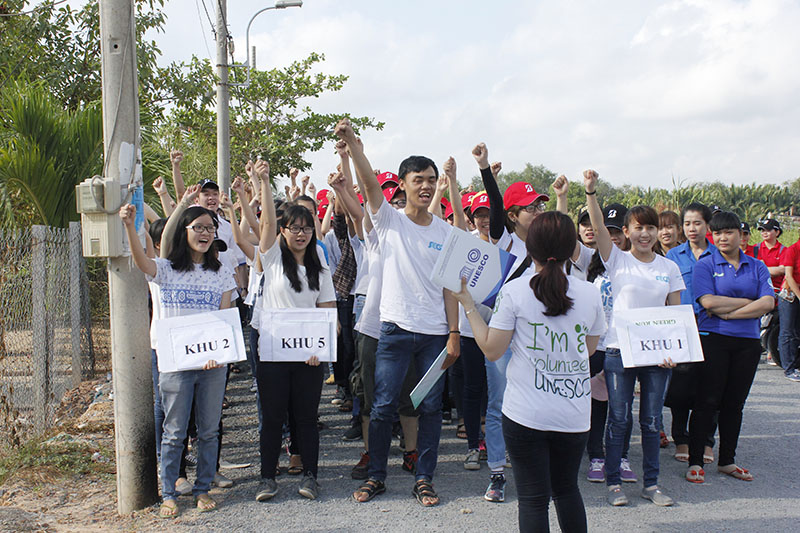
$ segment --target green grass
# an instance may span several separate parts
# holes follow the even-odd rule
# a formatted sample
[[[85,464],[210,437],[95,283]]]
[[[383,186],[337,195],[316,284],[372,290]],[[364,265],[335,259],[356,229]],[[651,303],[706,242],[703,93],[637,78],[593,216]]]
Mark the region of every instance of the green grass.
[[[14,448],[4,447],[0,448],[0,486],[17,473],[28,475],[38,475],[42,478],[66,478],[89,473],[107,473],[114,470],[113,464],[92,462],[91,456],[96,450],[107,457],[113,457],[113,451],[102,449],[95,449],[83,442],[62,442],[51,444],[44,444],[49,435],[31,439],[22,446]]]

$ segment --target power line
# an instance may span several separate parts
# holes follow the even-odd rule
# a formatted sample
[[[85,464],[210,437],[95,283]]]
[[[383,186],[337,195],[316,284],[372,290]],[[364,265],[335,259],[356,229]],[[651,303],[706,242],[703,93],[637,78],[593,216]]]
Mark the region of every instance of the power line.
[[[197,11],[202,33],[202,37],[209,59],[211,59],[211,54],[206,37],[205,38],[205,33],[202,29],[203,19],[202,21],[202,16],[199,5],[199,0],[195,0]],[[203,6],[205,9],[205,2],[203,2]],[[206,9],[206,14],[208,17],[208,12]],[[210,16],[209,21],[210,23]],[[213,32],[213,25],[212,30]]]
[[[43,9],[55,7],[55,6],[66,2],[68,0],[55,0],[48,4],[43,4],[31,9],[27,11],[16,13],[0,13],[0,17],[7,17],[28,15]]]

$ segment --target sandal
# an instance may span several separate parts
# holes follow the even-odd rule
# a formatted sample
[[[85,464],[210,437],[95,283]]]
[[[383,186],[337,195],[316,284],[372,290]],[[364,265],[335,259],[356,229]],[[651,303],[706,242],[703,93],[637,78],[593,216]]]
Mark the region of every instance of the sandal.
[[[179,514],[179,509],[177,503],[174,499],[168,499],[163,501],[160,507],[159,514],[160,518],[167,519],[176,518]]]
[[[686,480],[693,483],[700,484],[704,483],[704,475],[705,473],[702,467],[696,466],[691,466],[688,470],[686,474]]]
[[[359,503],[364,503],[368,502],[378,495],[384,493],[386,489],[384,482],[376,479],[367,479],[353,494],[353,499]],[[358,494],[365,494],[366,498],[361,500]]]
[[[290,464],[287,472],[290,475],[299,475],[303,473],[302,459],[300,455],[290,455]]]
[[[688,463],[689,459],[688,446],[687,444],[677,444],[675,453],[673,457],[676,461]]]
[[[211,498],[208,494],[199,494],[195,499],[196,506],[198,511],[202,513],[216,510],[217,505],[216,501]]]
[[[714,459],[713,449],[710,447],[706,446],[704,451],[703,460],[705,464],[709,464],[714,462],[715,458]]]
[[[742,468],[735,465],[727,465],[729,466],[733,466],[733,470],[722,470],[728,467],[719,467],[718,470],[719,472],[730,476],[740,480],[747,481],[753,481],[753,475],[749,473],[747,469]]]
[[[457,427],[456,437],[460,439],[467,439],[467,435],[465,425],[464,423],[460,423]]]
[[[431,507],[439,504],[439,498],[433,488],[431,482],[426,479],[419,479],[416,483],[412,491],[412,493],[423,507]],[[429,500],[426,502],[425,498]]]
[[[660,431],[660,446],[661,448],[665,448],[669,446],[669,440],[664,431]]]

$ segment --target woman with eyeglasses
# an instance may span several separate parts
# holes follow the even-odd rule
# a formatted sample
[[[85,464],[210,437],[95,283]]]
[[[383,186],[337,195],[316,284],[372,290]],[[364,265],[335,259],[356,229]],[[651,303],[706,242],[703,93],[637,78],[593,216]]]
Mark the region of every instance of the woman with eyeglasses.
[[[159,286],[161,318],[190,315],[229,308],[235,284],[232,272],[218,260],[215,239],[217,224],[212,212],[200,206],[192,205],[200,190],[199,185],[190,187],[166,224],[162,235],[160,257],[155,259],[149,258],[140,243],[134,224],[136,209],[131,205],[122,206],[119,214],[125,226],[135,264],[146,276],[147,280]],[[159,386],[164,415],[161,455],[162,504],[159,515],[164,518],[173,518],[179,514],[176,486],[190,413],[194,402],[198,441],[198,455],[197,474],[193,490],[198,511],[203,512],[216,510],[216,502],[207,494],[215,475],[218,449],[218,433],[226,381],[226,368],[211,360],[202,369],[159,373]],[[203,328],[202,323],[197,323],[198,330]]]
[[[269,164],[259,159],[254,169],[262,181],[262,207],[259,254],[263,271],[263,290],[260,301],[263,309],[328,307],[335,308],[336,299],[330,271],[317,249],[314,216],[308,209],[299,205],[288,205],[279,221],[277,220],[269,177]],[[257,381],[263,421],[260,437],[261,479],[256,496],[257,502],[271,499],[278,491],[275,475],[281,449],[282,429],[287,410],[291,408],[296,427],[296,438],[305,474],[297,493],[311,500],[318,497],[319,486],[317,482],[319,447],[318,411],[324,375],[317,356],[313,356],[304,362],[258,362]]]

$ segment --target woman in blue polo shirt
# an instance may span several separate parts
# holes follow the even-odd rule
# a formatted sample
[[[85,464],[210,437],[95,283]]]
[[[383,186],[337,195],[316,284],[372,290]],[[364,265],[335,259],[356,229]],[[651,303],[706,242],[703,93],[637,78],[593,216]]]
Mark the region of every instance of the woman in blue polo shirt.
[[[687,241],[669,250],[665,256],[678,264],[686,289],[681,294],[680,304],[693,305],[696,318],[705,309],[696,301],[693,290],[693,271],[698,260],[711,254],[716,248],[706,237],[712,213],[709,207],[694,201],[684,208],[682,214],[682,229]],[[699,367],[696,363],[683,363],[676,366],[673,370],[664,404],[671,409],[672,417],[671,434],[676,447],[674,458],[682,462],[689,462],[689,436],[688,427],[690,411],[693,406]],[[704,463],[713,462],[713,432],[707,442],[704,453]]]
[[[697,388],[694,409],[690,418],[689,465],[686,480],[696,483],[704,483],[703,450],[707,437],[713,429],[714,416],[717,411],[720,438],[718,468],[719,472],[750,482],[754,478],[747,470],[736,465],[734,460],[742,419],[742,412],[760,359],[759,318],[774,307],[774,298],[768,269],[763,263],[744,254],[740,249],[742,235],[739,217],[729,212],[719,212],[712,218],[710,226],[717,249],[697,262],[693,276],[694,295],[706,312],[698,314],[698,325],[705,359],[699,370],[701,387]]]

